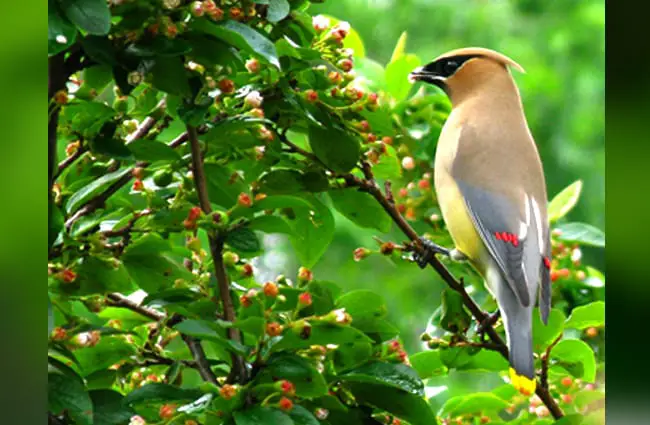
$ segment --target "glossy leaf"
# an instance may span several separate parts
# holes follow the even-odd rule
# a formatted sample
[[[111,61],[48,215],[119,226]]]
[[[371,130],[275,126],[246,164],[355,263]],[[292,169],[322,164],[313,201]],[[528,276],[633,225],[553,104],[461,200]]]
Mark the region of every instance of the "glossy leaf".
[[[267,12],[266,18],[269,22],[274,23],[278,22],[283,19],[289,14],[290,10],[290,5],[288,0],[271,0],[268,7]]]
[[[93,425],[120,425],[127,422],[136,413],[130,408],[122,404],[123,396],[119,392],[108,389],[101,389],[88,392],[93,404]]]
[[[263,424],[286,425],[294,425],[294,423],[290,417],[278,409],[269,407],[264,407],[256,405],[249,408],[239,411],[234,412],[233,416],[236,425],[256,425]]]
[[[102,336],[96,346],[82,348],[75,351],[75,355],[79,362],[84,375],[87,376],[94,372],[107,368],[135,353],[135,347],[127,342],[123,338],[116,336]]]
[[[312,207],[293,207],[296,217],[288,222],[293,230],[290,240],[302,265],[309,268],[316,264],[327,248],[333,237],[335,226],[334,219],[328,207],[321,202],[314,196],[305,196],[304,198]]]
[[[409,73],[422,64],[417,55],[407,54],[400,57],[386,66],[385,73],[387,92],[397,100],[403,100],[407,98],[412,86],[408,79]]]
[[[409,358],[412,367],[418,374],[421,379],[426,379],[435,376],[441,375],[447,373],[447,368],[443,363],[440,356],[440,351],[436,350],[430,351],[423,351],[416,353]]]
[[[66,205],[66,211],[70,213],[74,212],[95,196],[119,179],[130,173],[130,169],[126,168],[123,168],[103,176],[93,181],[79,190],[70,197]]]
[[[552,223],[565,216],[570,212],[577,203],[580,196],[583,184],[581,180],[578,180],[558,193],[550,202],[548,206],[548,213],[549,221]]]
[[[258,238],[254,231],[246,227],[242,227],[232,231],[228,232],[225,240],[228,245],[235,250],[242,253],[255,253],[260,251],[262,247]]]
[[[48,53],[50,56],[58,53],[68,48],[75,42],[77,34],[77,30],[60,11],[54,0],[48,0]]]
[[[103,0],[63,0],[60,2],[61,8],[69,20],[79,28],[93,35],[106,35],[110,31],[111,23],[111,14],[107,2]]]
[[[424,387],[416,371],[410,367],[400,363],[389,363],[374,361],[339,376],[340,379],[347,382],[364,382],[389,386],[403,390],[415,395],[424,396]]]
[[[558,337],[561,335],[564,329],[565,315],[559,309],[551,309],[548,320],[548,324],[544,325],[540,317],[538,308],[535,308],[533,315],[533,346],[535,352],[540,353]]]
[[[558,240],[571,243],[576,243],[589,246],[600,247],[605,247],[605,234],[599,229],[588,224],[575,222],[573,223],[568,223],[557,226],[554,230],[558,230],[560,234],[557,238]]]
[[[486,411],[497,412],[509,406],[509,403],[497,396],[491,393],[475,393],[470,395],[453,397],[445,403],[438,413],[438,415],[443,417],[450,416],[454,416],[480,413]]]
[[[362,227],[369,228],[373,228],[385,233],[389,232],[392,224],[392,220],[386,213],[379,203],[371,196],[371,195],[354,188],[335,190],[328,192],[334,206],[340,213],[353,222]]]
[[[360,146],[357,140],[346,132],[338,128],[331,126],[326,128],[322,128],[315,126],[310,126],[309,133],[309,143],[314,154],[329,168],[337,172],[345,173],[351,170],[356,164],[360,156]]]
[[[561,341],[551,349],[551,358],[559,362],[558,364],[570,372],[577,378],[581,378],[587,382],[594,382],[596,375],[596,362],[594,354],[591,348],[583,341],[576,339],[566,339]]]
[[[93,425],[93,407],[92,402],[81,381],[65,375],[51,372],[48,376],[48,411],[58,415],[66,411],[71,418],[77,423],[81,425]]]
[[[574,308],[571,313],[565,324],[565,328],[584,329],[590,327],[600,327],[605,325],[605,303],[601,301],[597,301],[589,304]]]
[[[202,396],[203,392],[196,389],[184,389],[171,385],[159,383],[150,383],[134,390],[125,396],[123,400],[123,405],[131,405],[141,403],[168,402],[169,401],[192,401]]]
[[[267,366],[260,375],[261,380],[268,379],[271,383],[274,379],[285,379],[293,383],[297,394],[302,397],[311,398],[326,395],[328,390],[327,383],[322,374],[306,359],[297,355],[288,353],[279,353],[271,356],[268,361]]]

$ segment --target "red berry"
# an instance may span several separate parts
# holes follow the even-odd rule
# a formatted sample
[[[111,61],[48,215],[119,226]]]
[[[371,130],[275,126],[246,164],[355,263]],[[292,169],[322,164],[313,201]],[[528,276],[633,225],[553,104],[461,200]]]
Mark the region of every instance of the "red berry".
[[[278,403],[278,407],[282,410],[287,412],[292,410],[293,406],[293,402],[289,399],[285,397],[282,397]]]
[[[295,394],[295,388],[294,384],[287,380],[282,380],[280,386],[282,392],[287,395],[291,396]]]
[[[372,105],[378,104],[377,103],[378,99],[378,95],[375,93],[369,93],[368,96],[368,103]]]
[[[318,99],[318,93],[315,91],[311,89],[307,89],[305,93],[305,99],[310,103],[315,103]]]
[[[550,274],[550,278],[552,282],[556,281],[559,277],[559,275],[557,271],[556,270],[552,270]]]
[[[175,38],[178,33],[178,28],[175,24],[171,23],[165,27],[165,35],[169,38]]]
[[[243,13],[241,8],[237,7],[233,7],[229,9],[229,15],[231,19],[238,20],[242,18],[243,17]]]
[[[159,415],[161,419],[169,419],[173,417],[176,411],[176,405],[172,404],[165,404],[161,406],[159,411]]]
[[[247,263],[242,266],[242,275],[245,277],[249,277],[253,275],[253,267],[251,264]]]
[[[484,415],[480,417],[480,420],[481,424],[486,424],[490,422],[490,418],[487,416]]]
[[[400,212],[400,214],[404,214],[405,213],[407,208],[405,204],[397,204],[396,209],[397,207],[398,212]]]
[[[283,329],[281,325],[277,323],[273,322],[266,324],[266,332],[269,336],[273,337],[277,336],[281,334]]]
[[[573,397],[571,395],[567,394],[562,394],[561,397],[561,399],[564,403],[569,404],[573,401]]]
[[[195,221],[201,216],[202,211],[200,207],[196,206],[190,209],[188,215],[188,220]]]
[[[298,279],[300,280],[310,282],[313,278],[313,272],[308,269],[304,267],[300,267],[298,273]]]
[[[137,178],[134,182],[132,187],[133,191],[141,191],[145,188],[144,187],[142,180],[138,179]]]
[[[252,58],[252,59],[247,60],[245,64],[246,69],[251,73],[258,73],[260,70],[260,62],[256,58]]]
[[[218,21],[222,20],[224,16],[224,12],[222,9],[215,6],[214,8],[210,9],[206,9],[207,12],[211,19]]]
[[[353,257],[356,262],[360,261],[364,258],[368,256],[371,252],[365,248],[361,248],[354,249]]]
[[[418,182],[418,187],[422,190],[429,190],[431,186],[429,180],[423,179],[419,181]]]
[[[51,337],[52,341],[61,341],[66,339],[67,337],[67,332],[64,328],[60,327],[55,327],[52,332]]]
[[[248,208],[252,206],[252,201],[251,196],[245,193],[240,193],[239,197],[238,198],[238,204],[243,207]]]
[[[366,137],[367,142],[372,143],[376,141],[377,139],[376,135],[373,133],[368,133]]]
[[[565,268],[558,270],[558,273],[560,277],[564,278],[568,278],[570,275],[570,270]]]
[[[68,95],[66,90],[58,90],[53,97],[54,102],[59,105],[62,105],[67,104],[68,100]]]
[[[345,72],[349,72],[353,67],[353,62],[349,59],[343,59],[338,62],[339,69],[340,68]]]
[[[393,353],[398,351],[401,350],[402,347],[399,341],[395,340],[393,340],[389,342],[388,347],[388,351],[389,353]]]
[[[73,282],[76,278],[77,276],[75,272],[69,269],[65,269],[61,272],[61,276],[62,280],[66,283],[70,283]]]
[[[341,83],[343,78],[342,77],[340,73],[335,71],[331,71],[328,75],[328,78],[331,83],[337,85]]]
[[[274,282],[266,282],[263,287],[263,291],[266,296],[271,298],[275,298],[278,294],[279,290],[277,286]]]
[[[239,299],[242,306],[242,307],[247,308],[251,306],[252,304],[252,300],[246,295],[242,295]]]
[[[223,79],[218,82],[218,86],[221,91],[225,94],[230,94],[234,92],[235,88],[234,82],[232,80],[228,79]]]
[[[312,298],[310,293],[309,292],[305,292],[301,294],[300,294],[298,298],[298,300],[299,304],[306,307],[306,306],[310,306],[312,303]]]
[[[392,254],[395,248],[395,244],[392,242],[385,242],[380,246],[380,250],[381,254],[385,255],[389,255]]]
[[[566,387],[570,387],[571,386],[573,382],[572,378],[567,376],[567,377],[562,378],[561,383],[562,385]]]
[[[197,226],[196,221],[187,219],[186,218],[183,222],[183,225],[185,229],[189,230],[193,230],[197,228]]]
[[[368,121],[366,120],[362,120],[364,121],[359,122],[358,127],[362,132],[368,132],[370,129],[370,125]]]

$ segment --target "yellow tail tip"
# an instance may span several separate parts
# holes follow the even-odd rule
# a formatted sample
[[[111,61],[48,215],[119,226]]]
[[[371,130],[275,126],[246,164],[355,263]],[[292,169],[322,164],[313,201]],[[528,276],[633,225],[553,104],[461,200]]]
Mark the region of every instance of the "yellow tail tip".
[[[517,374],[513,368],[509,368],[509,372],[511,383],[520,393],[526,396],[530,396],[535,393],[536,385],[536,379],[531,379],[525,376]]]

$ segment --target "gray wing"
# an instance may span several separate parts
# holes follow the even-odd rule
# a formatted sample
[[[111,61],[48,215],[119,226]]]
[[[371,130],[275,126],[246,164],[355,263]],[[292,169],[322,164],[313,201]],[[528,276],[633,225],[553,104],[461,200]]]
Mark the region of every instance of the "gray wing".
[[[520,303],[525,307],[530,306],[532,296],[537,293],[537,286],[540,278],[541,268],[543,264],[537,226],[534,224],[532,206],[526,197],[521,200],[527,204],[522,208],[506,197],[457,180],[458,187],[463,195],[469,214],[482,240],[499,267],[506,281]],[[542,287],[542,299],[546,296]],[[526,212],[524,216],[519,212],[523,210]]]
[[[550,277],[551,243],[548,229],[546,229],[546,234],[544,238],[544,245],[546,248],[544,257],[542,259],[539,300],[540,314],[542,322],[546,325],[548,321],[548,317],[550,313],[551,305],[551,282]]]

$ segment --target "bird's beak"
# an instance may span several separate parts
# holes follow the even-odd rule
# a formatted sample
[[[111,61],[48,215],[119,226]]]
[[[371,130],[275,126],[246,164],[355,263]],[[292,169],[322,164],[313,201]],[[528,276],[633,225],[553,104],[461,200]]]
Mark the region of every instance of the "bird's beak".
[[[443,77],[432,72],[428,71],[423,67],[418,67],[411,72],[408,77],[410,83],[415,83],[416,81],[420,81],[436,85],[437,86],[443,88],[446,79]]]

